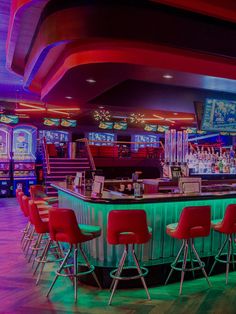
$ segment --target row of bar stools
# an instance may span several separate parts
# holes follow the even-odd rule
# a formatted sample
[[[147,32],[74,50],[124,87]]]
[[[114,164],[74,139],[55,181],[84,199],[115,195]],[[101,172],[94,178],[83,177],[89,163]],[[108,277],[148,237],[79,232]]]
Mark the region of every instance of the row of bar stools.
[[[192,271],[194,276],[194,270],[201,269],[209,285],[211,285],[207,276],[204,265],[199,256],[194,245],[194,239],[200,237],[205,237],[209,235],[211,227],[214,231],[227,235],[218,253],[215,257],[215,260],[209,273],[210,276],[217,262],[221,262],[226,264],[226,285],[228,282],[228,276],[230,263],[234,268],[235,261],[234,257],[236,254],[234,251],[234,244],[235,240],[234,235],[236,232],[236,204],[231,204],[227,206],[223,220],[211,221],[210,214],[211,210],[210,206],[199,206],[185,207],[182,212],[178,223],[171,224],[167,226],[166,231],[169,236],[182,240],[182,245],[174,261],[171,265],[171,270],[166,280],[167,283],[174,270],[181,271],[181,277],[179,294],[182,294],[182,289],[184,277],[186,271]],[[190,256],[191,267],[187,267],[188,252]],[[227,253],[223,253],[226,243],[227,245]],[[194,267],[194,262],[198,261],[198,266]],[[181,267],[176,266],[180,263],[182,263]],[[183,252],[183,260],[180,259]],[[222,259],[224,255],[227,259]],[[195,260],[193,259],[193,255],[195,256]]]

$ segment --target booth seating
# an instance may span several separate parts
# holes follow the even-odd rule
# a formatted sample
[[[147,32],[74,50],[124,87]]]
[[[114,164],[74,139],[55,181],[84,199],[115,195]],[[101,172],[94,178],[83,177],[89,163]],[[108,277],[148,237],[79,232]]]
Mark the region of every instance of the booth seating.
[[[107,235],[107,239],[109,244],[114,245],[124,245],[124,249],[123,254],[119,262],[117,269],[111,271],[110,275],[113,279],[111,287],[112,290],[108,304],[111,305],[113,296],[116,290],[119,280],[131,280],[140,278],[144,287],[146,291],[147,297],[150,301],[150,297],[144,277],[148,274],[148,269],[142,266],[141,268],[135,253],[134,246],[136,244],[143,244],[148,242],[151,238],[151,228],[148,228],[146,217],[146,212],[143,210],[114,210],[109,212],[108,218]],[[129,277],[121,276],[123,271],[125,262],[130,251],[131,252],[138,274],[135,276]],[[129,245],[131,246],[129,251]]]
[[[101,235],[101,229],[99,226],[85,225],[78,225],[78,223],[74,211],[70,209],[58,208],[52,208],[49,212],[49,225],[50,235],[49,246],[51,241],[69,243],[69,248],[66,254],[57,271],[56,270],[56,275],[47,293],[48,297],[53,287],[59,276],[65,276],[72,277],[74,282],[74,294],[75,302],[77,299],[77,291],[78,279],[80,276],[87,275],[91,273],[99,288],[101,288],[100,284],[96,275],[94,271],[95,267],[89,263],[88,259],[82,248],[82,243],[95,239]],[[78,251],[79,250],[85,262],[85,265],[89,270],[78,272]],[[67,264],[67,263],[72,251],[73,249],[73,265],[74,271],[71,273],[62,274],[62,270],[72,266]]]
[[[90,145],[90,147],[91,153],[93,157],[102,157],[107,158],[105,157],[114,158],[118,158],[119,152],[119,148],[116,144],[116,146],[102,146]]]
[[[139,148],[138,151],[134,152],[132,152],[131,157],[136,158],[147,158],[147,151],[146,147],[141,147],[143,148]]]
[[[206,237],[210,234],[211,218],[211,206],[191,206],[189,207],[185,207],[182,211],[179,222],[167,225],[166,230],[167,234],[172,237],[176,239],[182,240],[182,244],[180,249],[174,261],[171,265],[171,270],[166,280],[165,285],[167,283],[174,270],[181,271],[181,277],[179,293],[180,294],[182,293],[182,289],[185,273],[187,271],[192,271],[194,276],[194,270],[201,269],[210,287],[211,285],[205,270],[205,264],[201,260],[198,254],[194,245],[194,239],[200,237]],[[190,257],[191,267],[187,267],[187,263],[188,253],[190,253]],[[179,260],[182,253],[182,251],[184,256],[182,261]],[[194,267],[195,260],[199,266]],[[192,259],[193,254],[196,258],[196,260]],[[182,263],[182,266],[177,266],[178,263]]]
[[[49,157],[58,157],[58,154],[55,144],[51,143],[49,144],[45,144],[47,145],[47,149]]]
[[[215,221],[217,220],[212,221],[211,225],[214,231],[218,232],[225,235],[225,239],[218,253],[215,257],[215,260],[210,271],[209,275],[211,274],[217,262],[225,263],[226,265],[226,285],[228,282],[228,278],[229,268],[230,264],[232,264],[234,270],[235,263],[234,256],[236,253],[234,250],[234,246],[235,238],[234,234],[236,233],[236,204],[231,204],[227,206],[224,217],[222,220]],[[225,246],[227,249],[227,253],[223,253]],[[221,258],[226,255],[226,259]]]

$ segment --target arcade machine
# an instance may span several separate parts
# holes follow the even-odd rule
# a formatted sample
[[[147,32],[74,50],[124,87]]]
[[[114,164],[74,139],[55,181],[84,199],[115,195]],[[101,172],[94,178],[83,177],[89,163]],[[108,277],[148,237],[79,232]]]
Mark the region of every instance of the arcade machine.
[[[9,197],[11,194],[12,189],[11,172],[11,143],[12,127],[2,124],[0,124],[0,197]]]
[[[36,184],[37,180],[36,179],[35,166],[37,139],[37,128],[33,126],[29,125],[18,125],[13,128],[13,141],[12,145],[13,159],[13,193],[15,196],[15,190],[18,188],[22,188],[23,192],[27,195],[29,195],[29,189],[30,185]]]

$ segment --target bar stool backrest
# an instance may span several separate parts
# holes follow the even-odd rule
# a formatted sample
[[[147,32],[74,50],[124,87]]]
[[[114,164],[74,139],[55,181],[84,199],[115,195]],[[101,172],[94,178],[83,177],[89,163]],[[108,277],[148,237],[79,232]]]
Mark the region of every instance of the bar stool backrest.
[[[31,185],[30,188],[30,195],[32,200],[34,200],[42,198],[47,196],[45,192],[45,189],[43,185]]]
[[[188,206],[190,207],[185,207],[182,211],[176,230],[176,237],[180,239],[187,239],[199,237],[203,237],[208,236],[210,232],[211,222],[211,207],[209,206]]]
[[[139,244],[146,243],[150,240],[151,236],[148,230],[147,220],[146,216],[146,212],[143,210],[113,210],[109,212],[108,218],[107,235],[108,244],[120,244],[120,239],[122,234],[124,235],[128,233],[131,233],[134,240],[134,245],[135,243]]]
[[[49,224],[50,236],[52,240],[57,241],[66,242],[72,244],[82,243],[87,237],[84,236],[79,227],[78,224],[75,213],[72,209],[58,208],[51,208],[49,211]]]
[[[25,217],[29,217],[29,198],[25,195],[23,195],[21,199],[22,201],[22,210],[25,216]]]
[[[22,211],[23,211],[23,207],[22,198],[24,195],[24,193],[23,192],[19,192],[17,197],[18,199],[19,204]]]
[[[221,224],[221,232],[228,234],[231,234],[236,233],[236,204],[231,204],[227,206],[223,220]]]
[[[49,232],[49,230],[48,223],[42,221],[41,216],[40,218],[39,212],[37,206],[32,199],[31,201],[30,199],[29,204],[29,209],[30,221],[34,226],[37,233],[44,233]]]

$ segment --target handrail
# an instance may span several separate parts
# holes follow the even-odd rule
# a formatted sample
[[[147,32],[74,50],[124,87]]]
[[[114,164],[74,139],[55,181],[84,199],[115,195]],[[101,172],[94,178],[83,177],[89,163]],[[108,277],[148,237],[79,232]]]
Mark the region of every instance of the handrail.
[[[49,156],[48,149],[46,141],[46,137],[43,137],[43,143],[44,155],[46,164],[47,174],[50,174],[50,167]]]
[[[109,143],[114,145],[115,144],[160,144],[161,147],[164,151],[164,146],[162,142],[160,141],[153,142],[149,143],[140,142],[136,141],[137,142],[133,141],[111,141],[95,140],[89,140],[86,138],[82,138],[84,139],[79,139],[75,141],[81,142],[85,142],[86,139],[88,144],[88,146],[90,142],[95,143]]]
[[[95,163],[93,158],[89,144],[89,142],[87,138],[84,138],[79,140],[80,142],[84,142],[87,152],[90,164],[93,171],[97,170],[96,169]]]

